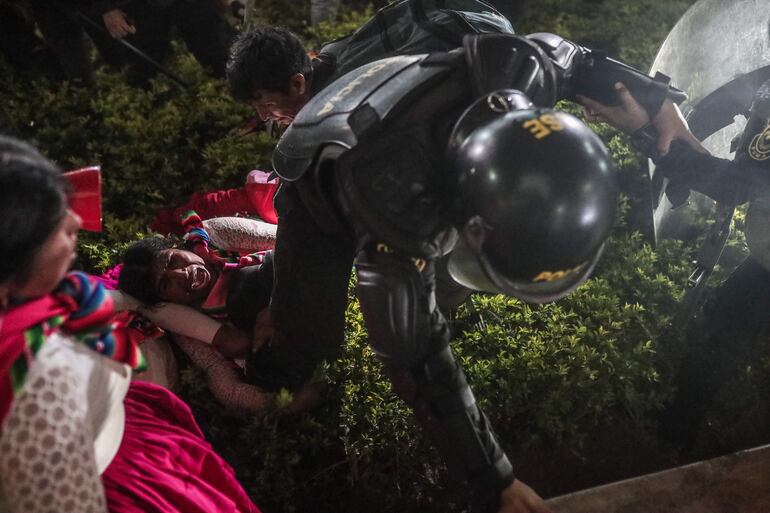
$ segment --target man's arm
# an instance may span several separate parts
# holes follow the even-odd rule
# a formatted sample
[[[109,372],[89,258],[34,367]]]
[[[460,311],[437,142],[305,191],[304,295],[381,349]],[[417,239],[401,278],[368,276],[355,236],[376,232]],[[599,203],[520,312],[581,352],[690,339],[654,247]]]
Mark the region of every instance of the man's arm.
[[[654,136],[655,146],[648,149],[656,150],[659,155],[666,155],[673,140],[679,141],[699,153],[708,154],[708,152],[691,132],[678,107],[670,100],[665,100],[657,114],[651,117],[622,82],[616,82],[614,86],[619,101],[618,105],[608,105],[583,95],[578,94],[576,98],[585,107],[587,120],[595,122],[605,122],[618,129],[632,136],[637,135],[641,131],[651,128],[648,134]]]
[[[674,141],[669,152],[656,160],[657,167],[670,181],[669,187],[677,186],[702,193],[722,204],[729,205],[738,205],[768,194],[770,190],[770,171],[766,166],[743,155],[732,161],[693,151],[690,147],[678,141]]]

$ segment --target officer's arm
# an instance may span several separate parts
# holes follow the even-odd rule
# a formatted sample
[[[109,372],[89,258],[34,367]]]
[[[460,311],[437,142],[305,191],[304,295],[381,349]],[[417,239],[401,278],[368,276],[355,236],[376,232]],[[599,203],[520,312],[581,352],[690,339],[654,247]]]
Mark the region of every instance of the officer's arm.
[[[669,85],[669,78],[662,74],[657,74],[653,77],[623,63],[607,57],[605,53],[588,49],[552,33],[535,33],[526,37],[537,44],[552,61],[557,77],[558,99],[575,99],[577,95],[582,95],[608,105],[617,105],[620,101],[615,90],[615,84],[621,82],[627,86],[633,96],[644,108],[650,117],[654,117],[658,112],[664,100],[669,98],[678,103],[687,98],[684,92]]]
[[[324,234],[299,198],[295,186],[284,183],[278,193],[275,201],[279,216],[278,230],[273,260],[274,268],[274,281],[270,307],[273,335],[270,341],[247,359],[246,374],[250,382],[270,391],[283,388],[296,389],[309,378],[320,360],[334,358],[344,340],[344,318],[349,278],[351,273],[354,251],[350,244]]]
[[[767,193],[770,183],[770,169],[765,161],[753,159],[748,151],[732,161],[711,156],[690,131],[676,106],[670,101],[665,101],[659,113],[651,119],[620,82],[616,87],[622,102],[616,106],[610,106],[579,96],[579,100],[585,105],[591,119],[595,121],[603,121],[631,135],[632,143],[641,151],[655,160],[658,171],[669,179],[668,192],[686,196],[689,190],[700,192],[723,204],[740,204]]]
[[[762,163],[753,160],[747,156],[742,156],[732,161],[697,152],[680,142],[675,141],[671,146],[669,153],[657,159],[657,172],[661,172],[670,180],[669,187],[693,190],[706,195],[720,203],[738,205],[767,194],[770,189],[770,169]]]
[[[505,34],[476,34],[466,36],[463,43],[473,94],[477,97],[501,89],[515,89],[521,91],[537,106],[552,106],[560,99],[574,100],[579,95],[593,99],[605,105],[616,105],[621,102],[615,90],[615,84],[621,82],[625,84],[650,117],[654,117],[667,97],[677,102],[684,100],[686,96],[683,92],[668,85],[668,78],[661,74],[653,78],[633,68],[553,34],[537,33],[524,37]]]

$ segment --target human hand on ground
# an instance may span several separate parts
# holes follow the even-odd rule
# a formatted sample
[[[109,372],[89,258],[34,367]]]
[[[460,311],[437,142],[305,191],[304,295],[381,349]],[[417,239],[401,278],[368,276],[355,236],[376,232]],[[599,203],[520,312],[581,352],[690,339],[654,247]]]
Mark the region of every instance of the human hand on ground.
[[[116,39],[121,39],[127,35],[136,33],[136,28],[129,22],[126,13],[120,9],[113,9],[103,14],[102,18],[105,26],[111,36]]]

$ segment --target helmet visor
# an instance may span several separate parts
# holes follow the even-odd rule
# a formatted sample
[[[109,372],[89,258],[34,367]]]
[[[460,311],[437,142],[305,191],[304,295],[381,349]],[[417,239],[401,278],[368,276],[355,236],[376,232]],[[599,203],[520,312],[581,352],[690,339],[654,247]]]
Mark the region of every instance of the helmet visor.
[[[530,280],[509,278],[496,271],[483,254],[478,256],[461,236],[450,257],[448,268],[450,274],[458,283],[475,290],[494,293],[500,293],[512,296],[529,303],[545,303],[555,301],[566,296],[586,280],[595,267],[601,253],[601,249],[589,260],[571,269],[563,270],[544,270],[536,275]]]

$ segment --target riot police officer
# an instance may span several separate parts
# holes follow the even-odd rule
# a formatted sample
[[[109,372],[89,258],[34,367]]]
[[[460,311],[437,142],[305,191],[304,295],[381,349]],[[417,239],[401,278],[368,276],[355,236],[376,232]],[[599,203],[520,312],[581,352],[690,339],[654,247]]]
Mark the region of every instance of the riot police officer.
[[[752,342],[766,340],[770,331],[770,319],[767,314],[770,304],[770,232],[768,228],[770,197],[770,128],[767,123],[770,112],[770,80],[758,89],[752,112],[733,161],[710,155],[693,134],[676,106],[666,101],[658,114],[652,117],[637,103],[622,83],[616,85],[621,101],[618,105],[609,106],[584,98],[589,117],[597,121],[604,121],[629,134],[638,142],[647,141],[640,148],[655,160],[658,169],[669,181],[668,188],[683,192],[685,199],[691,190],[705,194],[721,204],[731,206],[751,202],[746,219],[746,239],[751,253],[716,290],[712,297],[702,306],[706,336],[688,337],[688,348],[675,377],[676,395],[661,417],[661,435],[678,443],[687,451],[693,449],[698,430],[720,387],[731,378],[739,374],[742,366],[751,358]]]
[[[624,76],[652,115],[672,90],[629,68],[551,34],[520,37],[504,34],[468,35],[462,48],[426,55],[392,57],[366,64],[317,91],[309,62],[297,57],[298,67],[279,76],[256,77],[248,46],[236,44],[227,70],[233,87],[263,115],[292,122],[276,147],[272,164],[283,182],[275,200],[279,218],[275,260],[275,283],[271,303],[273,338],[248,362],[247,375],[266,388],[300,385],[321,359],[335,357],[343,339],[348,280],[354,262],[358,279],[357,292],[373,348],[399,396],[409,403],[449,466],[471,484],[479,510],[512,512],[548,510],[536,492],[515,478],[512,467],[449,349],[450,330],[435,302],[435,259],[451,251],[450,271],[459,282],[476,289],[504,293],[532,302],[552,301],[564,296],[590,276],[613,222],[617,192],[609,156],[598,137],[573,116],[551,109],[558,98],[574,98],[577,92],[607,99],[614,77]],[[284,87],[270,89],[268,80],[278,80]]]

